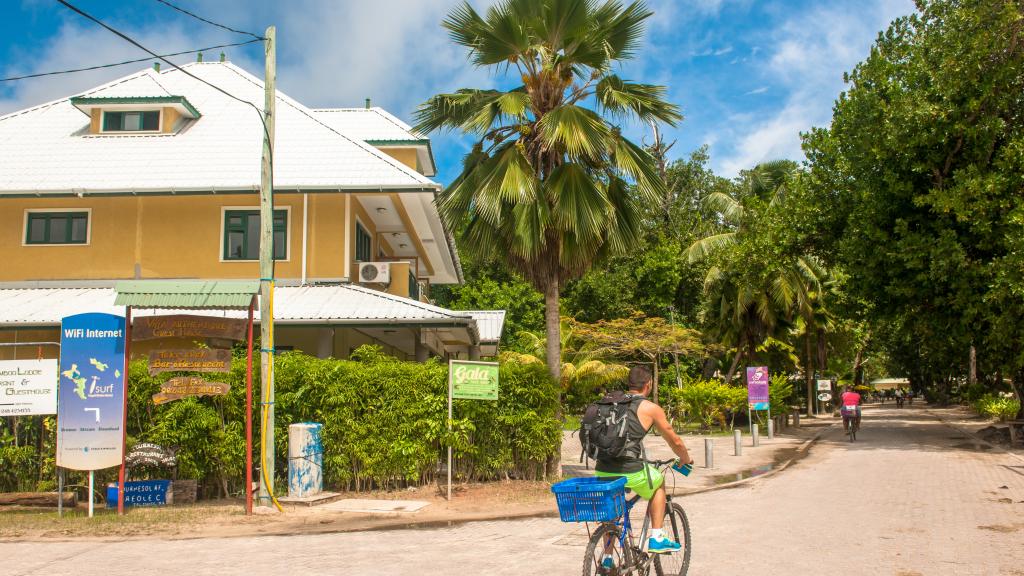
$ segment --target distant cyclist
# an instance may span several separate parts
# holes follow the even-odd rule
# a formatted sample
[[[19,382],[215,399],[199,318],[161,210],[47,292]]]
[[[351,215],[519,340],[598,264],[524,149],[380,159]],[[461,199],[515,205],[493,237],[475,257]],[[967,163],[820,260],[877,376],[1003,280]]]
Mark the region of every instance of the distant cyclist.
[[[652,376],[649,370],[641,366],[631,368],[628,378],[628,394],[620,391],[610,393],[601,402],[612,401],[630,404],[626,422],[627,444],[633,446],[626,455],[616,458],[598,459],[595,468],[597,477],[621,476],[627,479],[626,487],[650,502],[648,508],[652,528],[647,550],[652,553],[670,553],[680,550],[681,545],[666,536],[663,526],[666,515],[666,495],[664,487],[664,478],[659,469],[646,463],[643,459],[641,448],[644,437],[654,425],[679,459],[679,465],[692,465],[693,461],[680,437],[673,430],[662,408],[657,404],[646,399],[652,389]]]
[[[848,430],[850,426],[854,426],[854,430],[858,430],[860,425],[861,415],[861,395],[852,390],[850,386],[845,386],[842,394],[840,403],[842,416],[844,421],[844,429]]]

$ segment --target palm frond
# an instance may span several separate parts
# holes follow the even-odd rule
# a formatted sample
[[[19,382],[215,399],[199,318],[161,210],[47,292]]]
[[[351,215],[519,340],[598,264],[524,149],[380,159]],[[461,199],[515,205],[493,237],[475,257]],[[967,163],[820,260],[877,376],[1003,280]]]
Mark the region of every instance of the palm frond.
[[[626,82],[616,75],[606,75],[596,85],[595,94],[599,107],[623,119],[633,114],[640,120],[646,123],[660,121],[674,127],[683,118],[678,106],[665,101],[666,91],[664,86]]]
[[[578,159],[583,157],[594,158],[604,151],[610,130],[605,121],[592,111],[575,105],[563,105],[555,108],[545,114],[538,124],[544,142],[550,149],[563,150],[571,158]]]
[[[721,249],[735,244],[737,240],[736,236],[736,232],[726,232],[709,236],[694,242],[686,251],[688,261],[692,263],[702,261],[714,253]]]
[[[744,213],[744,208],[741,202],[728,194],[716,191],[709,194],[704,198],[703,203],[705,208],[721,214],[725,222],[734,225],[739,225],[742,221]]]

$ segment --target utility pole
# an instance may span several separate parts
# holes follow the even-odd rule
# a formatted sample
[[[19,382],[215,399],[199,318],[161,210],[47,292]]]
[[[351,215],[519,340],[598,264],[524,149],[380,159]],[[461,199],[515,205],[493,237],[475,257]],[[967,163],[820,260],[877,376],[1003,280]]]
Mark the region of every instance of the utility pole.
[[[261,370],[261,467],[259,501],[261,506],[269,506],[274,483],[274,403],[275,399],[273,366],[274,360],[273,301],[274,279],[274,260],[273,231],[274,211],[273,188],[273,150],[275,119],[276,84],[276,28],[270,25],[265,31],[265,103],[264,116],[265,128],[262,153],[260,202],[260,266]]]

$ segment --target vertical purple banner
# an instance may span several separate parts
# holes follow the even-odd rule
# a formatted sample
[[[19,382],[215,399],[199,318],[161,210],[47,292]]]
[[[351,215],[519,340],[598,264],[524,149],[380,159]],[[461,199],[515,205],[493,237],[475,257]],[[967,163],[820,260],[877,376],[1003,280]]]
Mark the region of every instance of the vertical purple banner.
[[[769,375],[767,367],[747,367],[748,405],[750,410],[769,410]]]
[[[122,432],[124,384],[121,371],[124,367],[125,349],[125,318],[109,314],[89,313],[62,318],[60,370],[58,389],[57,448],[56,465],[65,468],[79,470],[96,470],[120,465],[122,460],[123,438]]]

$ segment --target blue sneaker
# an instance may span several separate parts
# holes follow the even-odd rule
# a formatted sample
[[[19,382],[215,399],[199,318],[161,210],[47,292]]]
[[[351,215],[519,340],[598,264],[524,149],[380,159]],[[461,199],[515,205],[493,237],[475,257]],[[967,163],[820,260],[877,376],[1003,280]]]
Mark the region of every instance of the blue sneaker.
[[[666,554],[673,553],[681,549],[682,545],[667,538],[656,539],[654,538],[649,538],[648,551],[653,554]]]

